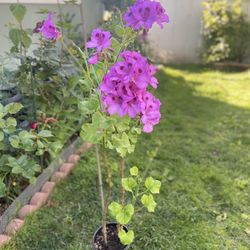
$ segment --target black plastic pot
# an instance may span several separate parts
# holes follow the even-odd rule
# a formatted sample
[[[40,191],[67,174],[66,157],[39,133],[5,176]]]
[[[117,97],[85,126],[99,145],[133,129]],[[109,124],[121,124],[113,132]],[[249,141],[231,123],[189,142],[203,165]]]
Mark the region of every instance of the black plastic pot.
[[[117,241],[113,241],[113,242],[108,240],[108,245],[106,250],[128,250],[129,248],[129,246],[125,246],[120,243],[117,233],[116,235]],[[103,237],[102,234],[102,226],[98,228],[93,237],[93,242],[92,244],[93,250],[99,250],[97,244],[98,238]],[[116,229],[118,225],[119,224],[112,222],[114,223],[107,223],[107,231],[111,230],[112,231]],[[116,244],[118,241],[120,244],[120,246],[115,248],[111,245],[114,244]],[[124,226],[123,226],[125,231],[128,231],[128,228]],[[109,236],[108,234],[108,238],[109,240]]]

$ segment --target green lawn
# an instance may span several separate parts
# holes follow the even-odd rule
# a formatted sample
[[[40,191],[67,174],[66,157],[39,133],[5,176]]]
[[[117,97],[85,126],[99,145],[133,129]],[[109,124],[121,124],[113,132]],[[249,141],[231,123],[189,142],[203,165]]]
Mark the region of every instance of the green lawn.
[[[158,206],[155,214],[140,214],[134,221],[132,226],[135,230],[136,240],[130,250],[166,250],[170,249],[187,250],[250,250],[250,72],[241,73],[219,72],[198,66],[165,67],[159,72],[160,86],[157,92],[162,102],[162,122],[151,135],[143,135],[135,153],[128,160],[128,166],[137,165],[142,172],[148,162],[145,155],[148,150],[159,148],[158,155],[153,163],[151,175],[162,180],[162,192],[157,198]],[[84,157],[69,179],[59,185],[52,197],[49,205],[27,219],[25,226],[3,250],[71,250],[90,249],[92,234],[101,222],[98,196],[95,160],[93,151],[89,151]]]

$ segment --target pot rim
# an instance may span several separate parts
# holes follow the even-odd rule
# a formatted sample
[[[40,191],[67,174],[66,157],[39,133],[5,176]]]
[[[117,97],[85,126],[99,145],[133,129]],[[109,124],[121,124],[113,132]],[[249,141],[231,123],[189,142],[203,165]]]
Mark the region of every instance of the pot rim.
[[[102,228],[102,226],[100,226],[95,232],[92,239],[92,246],[93,250],[96,250],[94,243],[95,243],[95,238],[97,234]],[[114,222],[110,222],[106,224],[108,225],[106,226],[111,225],[118,225],[118,223]],[[128,245],[122,250],[128,250],[130,245]],[[125,229],[126,230],[128,231],[128,227],[124,225],[123,226]]]

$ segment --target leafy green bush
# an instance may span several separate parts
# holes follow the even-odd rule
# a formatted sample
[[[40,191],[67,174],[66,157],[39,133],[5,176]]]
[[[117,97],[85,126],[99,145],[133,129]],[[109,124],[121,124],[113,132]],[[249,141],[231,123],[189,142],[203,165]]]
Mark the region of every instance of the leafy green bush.
[[[10,10],[15,19],[15,23],[10,25],[9,38],[12,45],[10,52],[8,54],[8,60],[3,60],[3,62],[15,62],[17,67],[11,69],[11,75],[4,63],[0,70],[0,79],[4,84],[8,83],[11,87],[14,93],[19,95],[21,103],[11,103],[4,106],[3,104],[8,103],[13,98],[13,93],[7,93],[1,92],[0,115],[0,200],[7,204],[15,198],[23,189],[27,185],[34,182],[38,173],[55,157],[72,134],[76,133],[82,122],[84,116],[78,108],[79,101],[85,98],[86,89],[86,84],[81,81],[83,76],[77,68],[72,71],[72,66],[82,59],[76,55],[72,60],[68,53],[77,54],[73,47],[69,48],[66,44],[63,48],[58,48],[56,42],[39,38],[40,44],[34,51],[31,46],[34,33],[32,29],[24,27],[23,22],[26,12],[25,6],[18,4],[10,5]],[[69,28],[72,37],[72,27],[68,25],[64,28],[65,34]],[[66,70],[63,65],[66,61],[71,68]],[[64,20],[61,15],[59,20]],[[61,28],[65,24],[61,22]]]
[[[15,135],[17,132],[17,123],[16,119],[12,116],[19,112],[22,108],[22,105],[17,103],[12,103],[4,106],[0,104],[0,163],[1,167],[0,176],[0,197],[12,196],[12,189],[10,184],[14,178],[16,182],[24,178],[34,182],[35,173],[40,170],[40,166],[30,158],[26,152],[33,151],[32,145],[35,143],[31,138],[33,136],[27,131],[23,131],[19,132],[19,135]],[[20,145],[14,142],[13,138],[24,141],[22,145]],[[19,148],[18,152],[12,149],[15,148]]]
[[[236,0],[229,3],[227,0],[213,0],[204,2],[204,9],[203,13],[204,29],[203,35],[204,39],[203,54],[203,58],[206,63],[225,61],[227,60],[241,62],[244,60],[247,54],[250,49],[250,24],[247,20],[245,16],[242,12],[242,0]]]

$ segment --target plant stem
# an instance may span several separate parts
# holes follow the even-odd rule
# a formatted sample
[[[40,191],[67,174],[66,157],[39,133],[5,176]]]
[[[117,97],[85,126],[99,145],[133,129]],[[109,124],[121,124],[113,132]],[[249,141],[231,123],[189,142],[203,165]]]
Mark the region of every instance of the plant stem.
[[[122,185],[122,179],[124,178],[125,166],[125,159],[123,158],[121,158],[120,163],[120,175],[121,185],[120,202],[123,207],[125,203],[125,191]]]
[[[83,67],[79,61],[70,50],[68,47],[65,43],[62,37],[60,40],[63,47],[63,48],[67,49],[66,50],[69,54],[76,64],[81,70],[85,71]]]
[[[106,223],[105,202],[104,194],[103,189],[102,171],[101,167],[100,158],[99,149],[98,145],[95,145],[96,154],[97,166],[98,174],[99,190],[101,202],[102,210],[102,230],[104,238],[105,244],[106,246],[107,244],[107,234]]]
[[[107,203],[108,203],[112,195],[111,184],[111,177],[112,179],[111,174],[110,164],[109,162],[107,150],[105,150],[104,153],[104,157],[106,169],[107,182],[108,188]]]
[[[30,62],[30,80],[32,88],[32,98],[33,114],[33,119],[36,123],[37,121],[37,112],[36,103],[35,90],[35,86],[33,76],[33,68]]]

